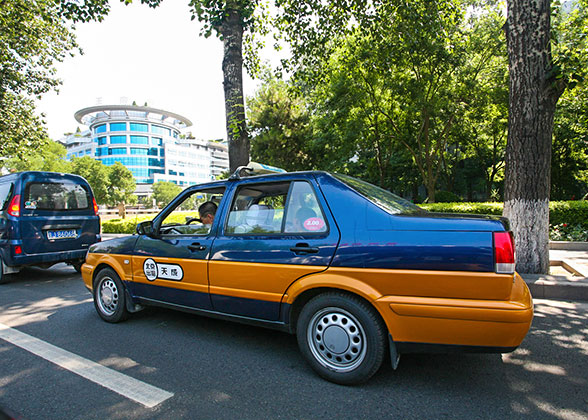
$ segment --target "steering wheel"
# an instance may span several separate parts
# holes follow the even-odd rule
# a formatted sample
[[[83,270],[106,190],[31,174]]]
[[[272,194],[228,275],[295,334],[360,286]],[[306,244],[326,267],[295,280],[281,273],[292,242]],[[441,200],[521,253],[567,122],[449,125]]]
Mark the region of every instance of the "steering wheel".
[[[185,224],[188,225],[192,223],[193,222],[197,222],[201,223],[201,220],[198,218],[191,218],[187,219]]]

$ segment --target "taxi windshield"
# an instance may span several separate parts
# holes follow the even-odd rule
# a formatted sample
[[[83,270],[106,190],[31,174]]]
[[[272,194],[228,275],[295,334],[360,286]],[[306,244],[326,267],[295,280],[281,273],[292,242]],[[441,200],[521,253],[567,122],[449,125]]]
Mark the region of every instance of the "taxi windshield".
[[[386,190],[366,182],[350,176],[339,174],[332,174],[338,179],[390,214],[406,214],[411,213],[424,212],[425,210],[406,200]]]

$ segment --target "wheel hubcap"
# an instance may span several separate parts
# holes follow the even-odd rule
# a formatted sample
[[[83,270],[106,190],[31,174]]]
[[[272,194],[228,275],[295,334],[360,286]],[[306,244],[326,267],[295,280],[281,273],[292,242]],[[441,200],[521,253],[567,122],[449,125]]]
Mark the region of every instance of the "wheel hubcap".
[[[316,360],[324,366],[338,372],[345,372],[353,370],[365,359],[366,351],[365,333],[362,325],[354,316],[341,308],[329,307],[318,311],[312,318],[307,329],[307,337],[310,348]]]
[[[98,304],[100,308],[103,313],[110,316],[114,314],[118,306],[119,300],[119,292],[115,282],[111,278],[107,277],[100,282],[98,293]]]

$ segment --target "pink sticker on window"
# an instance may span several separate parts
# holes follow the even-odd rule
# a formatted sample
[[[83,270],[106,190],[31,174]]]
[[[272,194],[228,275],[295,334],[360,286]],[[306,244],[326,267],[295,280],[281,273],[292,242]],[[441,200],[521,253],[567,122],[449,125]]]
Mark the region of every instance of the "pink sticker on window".
[[[325,225],[325,222],[321,219],[316,217],[312,217],[305,220],[303,224],[304,228],[309,231],[318,231],[323,229]]]

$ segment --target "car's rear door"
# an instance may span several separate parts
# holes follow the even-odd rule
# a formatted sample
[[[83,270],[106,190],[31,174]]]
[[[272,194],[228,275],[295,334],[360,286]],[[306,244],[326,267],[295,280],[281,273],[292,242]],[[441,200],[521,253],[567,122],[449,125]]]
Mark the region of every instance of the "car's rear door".
[[[333,257],[339,240],[339,232],[315,181],[311,176],[294,178],[281,178],[277,181],[261,183],[253,179],[241,181],[232,197],[230,206],[225,213],[225,220],[214,243],[209,264],[210,293],[214,310],[225,313],[266,320],[279,320],[282,297],[289,286],[300,277],[325,270]]]
[[[93,199],[90,188],[81,178],[69,176],[62,174],[49,174],[31,173],[23,176],[21,190],[22,196],[20,204],[21,208],[20,223],[20,234],[22,242],[22,249],[25,254],[39,254],[84,249],[96,241],[96,236],[99,232],[99,226],[98,217],[95,212]]]

